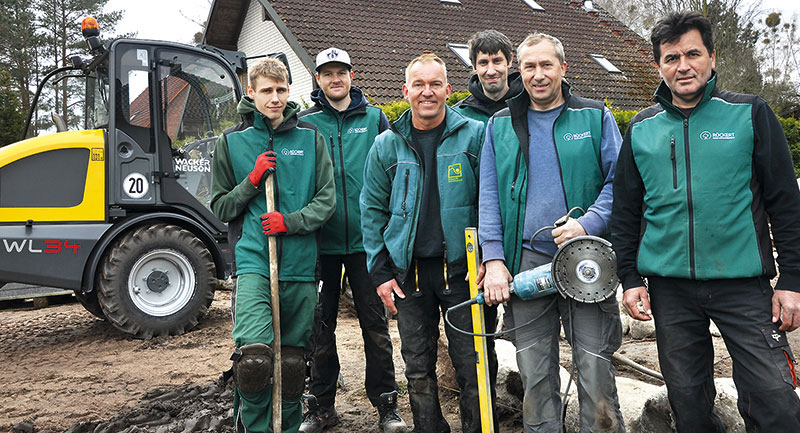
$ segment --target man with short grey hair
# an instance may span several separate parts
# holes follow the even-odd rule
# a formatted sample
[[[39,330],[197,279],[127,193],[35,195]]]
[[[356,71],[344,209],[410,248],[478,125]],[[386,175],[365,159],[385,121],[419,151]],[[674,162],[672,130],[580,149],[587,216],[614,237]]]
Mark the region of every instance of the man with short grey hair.
[[[603,103],[573,95],[565,78],[566,68],[563,47],[557,38],[545,34],[532,34],[518,47],[517,54],[524,91],[508,101],[508,107],[495,114],[487,125],[486,138],[481,155],[479,223],[479,237],[486,269],[484,297],[488,305],[508,301],[507,313],[515,324],[531,323],[515,331],[513,335],[524,391],[523,412],[524,432],[562,432],[562,407],[559,395],[559,318],[564,327],[577,368],[581,431],[625,432],[619,405],[611,356],[621,345],[621,325],[616,297],[594,304],[577,302],[555,294],[527,300],[509,296],[509,284],[517,273],[551,262],[557,248],[569,240],[582,235],[603,236],[606,232],[611,209],[613,174],[621,139],[615,120]],[[553,225],[558,220],[564,223],[532,240],[539,228]],[[577,219],[566,214],[576,206],[587,211]]]

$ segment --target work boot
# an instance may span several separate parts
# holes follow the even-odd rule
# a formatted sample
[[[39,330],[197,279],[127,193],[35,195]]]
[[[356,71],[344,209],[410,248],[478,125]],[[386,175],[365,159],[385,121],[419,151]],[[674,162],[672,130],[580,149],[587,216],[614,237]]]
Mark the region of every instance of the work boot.
[[[339,423],[339,417],[334,407],[323,408],[318,405],[316,397],[312,395],[308,395],[303,397],[305,398],[308,406],[308,411],[303,415],[303,419],[299,429],[299,433],[320,433],[325,429],[333,426]]]
[[[408,427],[407,425],[398,414],[397,401],[398,391],[391,391],[380,395],[380,401],[378,406],[379,418],[379,422],[383,429],[383,433],[404,433],[408,431]]]

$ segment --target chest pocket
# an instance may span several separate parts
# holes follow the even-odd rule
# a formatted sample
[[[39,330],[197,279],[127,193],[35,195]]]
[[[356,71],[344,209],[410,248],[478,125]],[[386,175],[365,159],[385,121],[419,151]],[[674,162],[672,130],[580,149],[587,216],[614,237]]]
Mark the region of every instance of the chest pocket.
[[[419,186],[420,172],[420,166],[416,162],[406,161],[399,161],[395,169],[394,178],[392,182],[392,190],[389,208],[392,214],[406,218],[412,215],[415,208],[417,191]]]

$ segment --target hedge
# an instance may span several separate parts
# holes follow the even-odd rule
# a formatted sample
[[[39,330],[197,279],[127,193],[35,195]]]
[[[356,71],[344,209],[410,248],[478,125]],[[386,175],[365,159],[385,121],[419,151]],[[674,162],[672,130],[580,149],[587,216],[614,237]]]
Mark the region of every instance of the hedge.
[[[778,118],[783,127],[787,140],[794,165],[796,176],[800,179],[800,120],[793,118]],[[390,122],[396,120],[405,111],[410,107],[409,103],[404,100],[399,100],[380,105]],[[624,136],[631,120],[637,111],[620,110],[612,108],[611,111],[614,116],[620,130]],[[458,92],[453,92],[447,101],[448,105],[453,105],[471,94],[467,91],[460,91]]]

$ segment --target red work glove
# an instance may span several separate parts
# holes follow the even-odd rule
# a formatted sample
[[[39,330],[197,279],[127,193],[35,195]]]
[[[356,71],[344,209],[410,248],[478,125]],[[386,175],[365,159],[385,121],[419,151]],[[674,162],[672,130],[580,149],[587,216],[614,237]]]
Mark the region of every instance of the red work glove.
[[[283,234],[287,232],[283,216],[280,212],[274,211],[261,215],[262,222],[262,226],[264,230],[264,235],[274,235]]]
[[[276,155],[274,151],[270,150],[259,155],[256,160],[254,168],[249,174],[248,177],[251,183],[256,187],[258,187],[265,177],[265,176],[274,172],[276,168]]]

